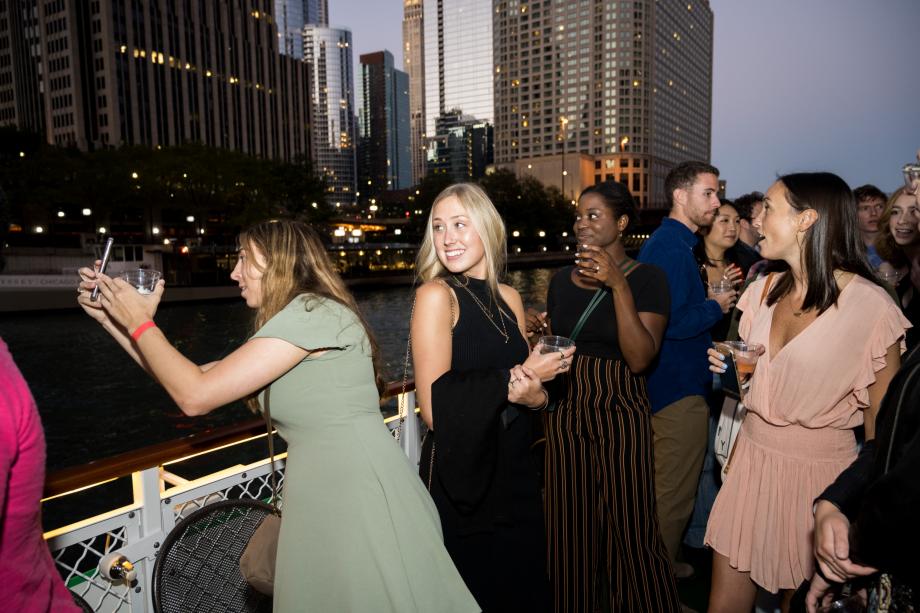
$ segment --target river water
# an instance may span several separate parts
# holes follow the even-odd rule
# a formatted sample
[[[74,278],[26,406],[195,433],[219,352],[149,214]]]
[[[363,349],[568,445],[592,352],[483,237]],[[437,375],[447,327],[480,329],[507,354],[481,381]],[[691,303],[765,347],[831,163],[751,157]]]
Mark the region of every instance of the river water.
[[[0,315],[0,335],[9,346],[38,403],[46,434],[49,471],[71,466],[172,439],[210,427],[253,417],[240,402],[194,419],[183,415],[164,391],[143,372],[99,326],[79,310]],[[212,361],[231,352],[248,337],[251,313],[241,300],[162,304],[156,317],[158,326],[182,353],[197,364]],[[375,332],[385,360],[388,381],[402,378],[412,297],[411,287],[355,291],[360,308]],[[542,308],[548,283],[554,269],[534,269],[510,272],[508,282],[520,292],[526,306]]]

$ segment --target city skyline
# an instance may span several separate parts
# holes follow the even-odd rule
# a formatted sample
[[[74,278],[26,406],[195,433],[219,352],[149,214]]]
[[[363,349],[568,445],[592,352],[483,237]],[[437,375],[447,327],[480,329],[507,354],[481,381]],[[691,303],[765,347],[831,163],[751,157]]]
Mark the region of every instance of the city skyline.
[[[855,0],[818,0],[808,3],[786,0],[762,3],[751,0],[710,0],[715,22],[712,139],[712,160],[727,182],[730,198],[755,189],[765,190],[779,173],[802,170],[827,170],[838,173],[853,187],[869,182],[890,193],[902,184],[900,167],[913,159],[920,144],[920,116],[915,109],[920,98],[920,81],[912,74],[916,25],[920,22],[920,4],[913,0],[892,0],[871,4]],[[395,56],[397,69],[403,66],[402,34],[403,2],[371,4],[357,0],[330,1],[330,22],[352,29],[355,55],[388,48]]]

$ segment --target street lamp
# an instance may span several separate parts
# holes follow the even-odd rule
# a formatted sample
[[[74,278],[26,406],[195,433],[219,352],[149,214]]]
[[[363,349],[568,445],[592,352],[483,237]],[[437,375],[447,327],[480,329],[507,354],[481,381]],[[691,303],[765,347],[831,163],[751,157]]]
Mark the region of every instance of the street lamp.
[[[568,120],[566,116],[560,116],[560,138],[562,142],[561,171],[561,190],[564,197],[565,195],[565,178],[567,174],[565,166],[565,160],[567,136],[566,131]]]

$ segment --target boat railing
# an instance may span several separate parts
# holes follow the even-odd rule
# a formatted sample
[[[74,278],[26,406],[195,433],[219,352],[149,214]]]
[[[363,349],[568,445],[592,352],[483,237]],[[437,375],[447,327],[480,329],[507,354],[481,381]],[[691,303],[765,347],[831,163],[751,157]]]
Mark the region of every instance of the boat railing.
[[[131,503],[44,533],[54,561],[68,588],[81,597],[97,612],[153,612],[152,581],[154,564],[158,550],[171,529],[187,515],[212,502],[231,499],[256,499],[267,501],[271,495],[271,462],[267,456],[248,463],[236,463],[195,478],[182,477],[183,465],[194,459],[198,461],[267,436],[263,419],[253,420],[207,431],[200,434],[142,448],[128,453],[51,473],[46,480],[43,505],[92,490],[118,479],[131,478]],[[384,399],[396,399],[397,414],[383,420],[394,433],[400,420],[400,411],[407,416],[401,429],[399,444],[413,464],[417,464],[420,452],[421,427],[415,400],[414,382],[410,381],[402,393],[403,382],[389,384]],[[275,455],[275,469],[279,486],[283,488],[285,452]],[[137,576],[118,577],[122,559],[130,562]]]

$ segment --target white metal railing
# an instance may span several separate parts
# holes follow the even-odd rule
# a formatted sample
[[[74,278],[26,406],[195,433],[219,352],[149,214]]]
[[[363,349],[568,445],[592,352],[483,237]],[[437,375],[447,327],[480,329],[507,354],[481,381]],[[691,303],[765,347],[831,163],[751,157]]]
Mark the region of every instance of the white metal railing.
[[[165,470],[163,465],[148,468],[132,474],[133,494],[132,504],[69,525],[44,534],[55,562],[68,588],[80,596],[98,613],[151,613],[153,609],[151,590],[154,564],[158,550],[171,529],[187,515],[208,504],[226,499],[269,499],[271,492],[271,465],[269,457],[250,464],[232,466],[197,479],[187,481]],[[100,572],[100,561],[111,554],[121,554],[134,565],[138,581],[131,587],[123,581],[111,581]],[[417,465],[420,453],[420,426],[417,412],[405,420],[400,437],[400,445],[413,465]],[[286,453],[276,455],[276,475],[279,487],[283,484]],[[399,406],[415,407],[415,392],[408,391]],[[399,421],[398,415],[385,420],[392,433]]]

